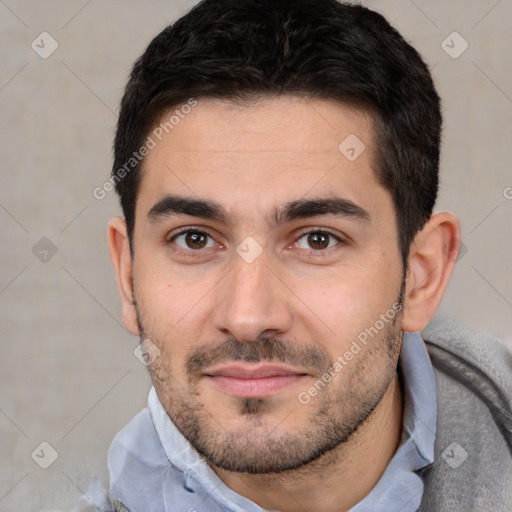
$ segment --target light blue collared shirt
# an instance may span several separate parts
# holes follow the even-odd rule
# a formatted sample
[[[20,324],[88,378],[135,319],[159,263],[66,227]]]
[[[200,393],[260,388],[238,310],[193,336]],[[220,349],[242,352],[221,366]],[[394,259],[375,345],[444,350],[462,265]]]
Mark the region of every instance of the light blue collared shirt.
[[[117,434],[109,450],[110,492],[112,498],[120,501],[132,512],[265,512],[258,505],[227,487],[172,423],[152,387],[149,394],[148,406]],[[402,372],[404,389],[404,413],[402,441],[397,451],[374,488],[364,499],[352,508],[350,512],[415,512],[419,507],[423,493],[423,480],[415,473],[433,462],[437,413],[436,390],[433,370],[423,341],[418,333],[405,333],[399,361]]]

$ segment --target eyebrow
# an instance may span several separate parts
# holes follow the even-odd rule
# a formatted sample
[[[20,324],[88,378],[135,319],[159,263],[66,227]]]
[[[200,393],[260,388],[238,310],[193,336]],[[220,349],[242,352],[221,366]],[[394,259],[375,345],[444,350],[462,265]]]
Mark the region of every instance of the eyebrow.
[[[207,219],[217,220],[225,224],[227,217],[225,210],[219,205],[211,201],[167,195],[153,206],[149,211],[147,217],[150,222],[157,222],[173,215],[185,215]]]
[[[333,215],[361,221],[370,222],[371,217],[367,210],[347,199],[338,197],[324,198],[307,200],[303,199],[290,202],[278,209],[274,217],[274,224],[277,225],[293,220],[325,215]]]
[[[367,210],[347,199],[338,197],[329,197],[317,199],[302,199],[290,202],[277,209],[269,222],[272,226],[279,225],[293,220],[328,215],[333,215],[371,223],[371,217]],[[147,215],[149,222],[155,223],[176,215],[184,215],[218,221],[227,225],[228,215],[222,206],[212,201],[178,196],[167,195],[156,203],[149,211]]]

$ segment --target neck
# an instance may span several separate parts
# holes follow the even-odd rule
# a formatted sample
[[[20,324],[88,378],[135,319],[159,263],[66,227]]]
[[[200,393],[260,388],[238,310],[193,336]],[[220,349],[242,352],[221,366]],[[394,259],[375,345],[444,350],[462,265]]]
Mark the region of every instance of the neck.
[[[364,424],[345,442],[316,460],[296,470],[264,475],[253,475],[228,472],[215,467],[213,469],[229,488],[251,500],[266,510],[279,510],[283,512],[301,512],[305,510],[314,510],[320,512],[338,512],[347,511],[362,500],[374,487],[382,475],[400,444],[403,412],[402,393],[397,375],[395,375],[378,405]]]

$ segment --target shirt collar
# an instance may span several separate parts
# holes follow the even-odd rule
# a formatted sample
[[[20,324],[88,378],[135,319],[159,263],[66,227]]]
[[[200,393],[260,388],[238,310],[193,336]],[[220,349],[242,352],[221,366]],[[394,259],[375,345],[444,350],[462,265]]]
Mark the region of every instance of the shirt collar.
[[[434,445],[436,434],[437,412],[436,386],[434,372],[424,342],[419,333],[404,333],[400,359],[400,363],[404,378],[404,390],[405,395],[404,406],[404,432],[414,443],[419,457],[418,462],[423,467],[434,462]]]

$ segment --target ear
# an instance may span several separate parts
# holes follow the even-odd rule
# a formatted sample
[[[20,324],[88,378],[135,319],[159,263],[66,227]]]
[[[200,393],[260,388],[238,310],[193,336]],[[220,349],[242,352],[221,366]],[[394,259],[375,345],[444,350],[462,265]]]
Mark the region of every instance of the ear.
[[[124,219],[117,217],[110,220],[107,232],[108,242],[111,260],[117,277],[118,285],[122,303],[122,315],[123,323],[132,334],[139,335],[139,330],[138,325],[132,285],[132,259],[126,225]]]
[[[460,250],[460,225],[458,220],[452,213],[444,212],[432,216],[421,231],[416,236],[410,248],[404,303],[404,311],[402,325],[403,331],[414,332],[422,330],[434,316],[446,288]]]

